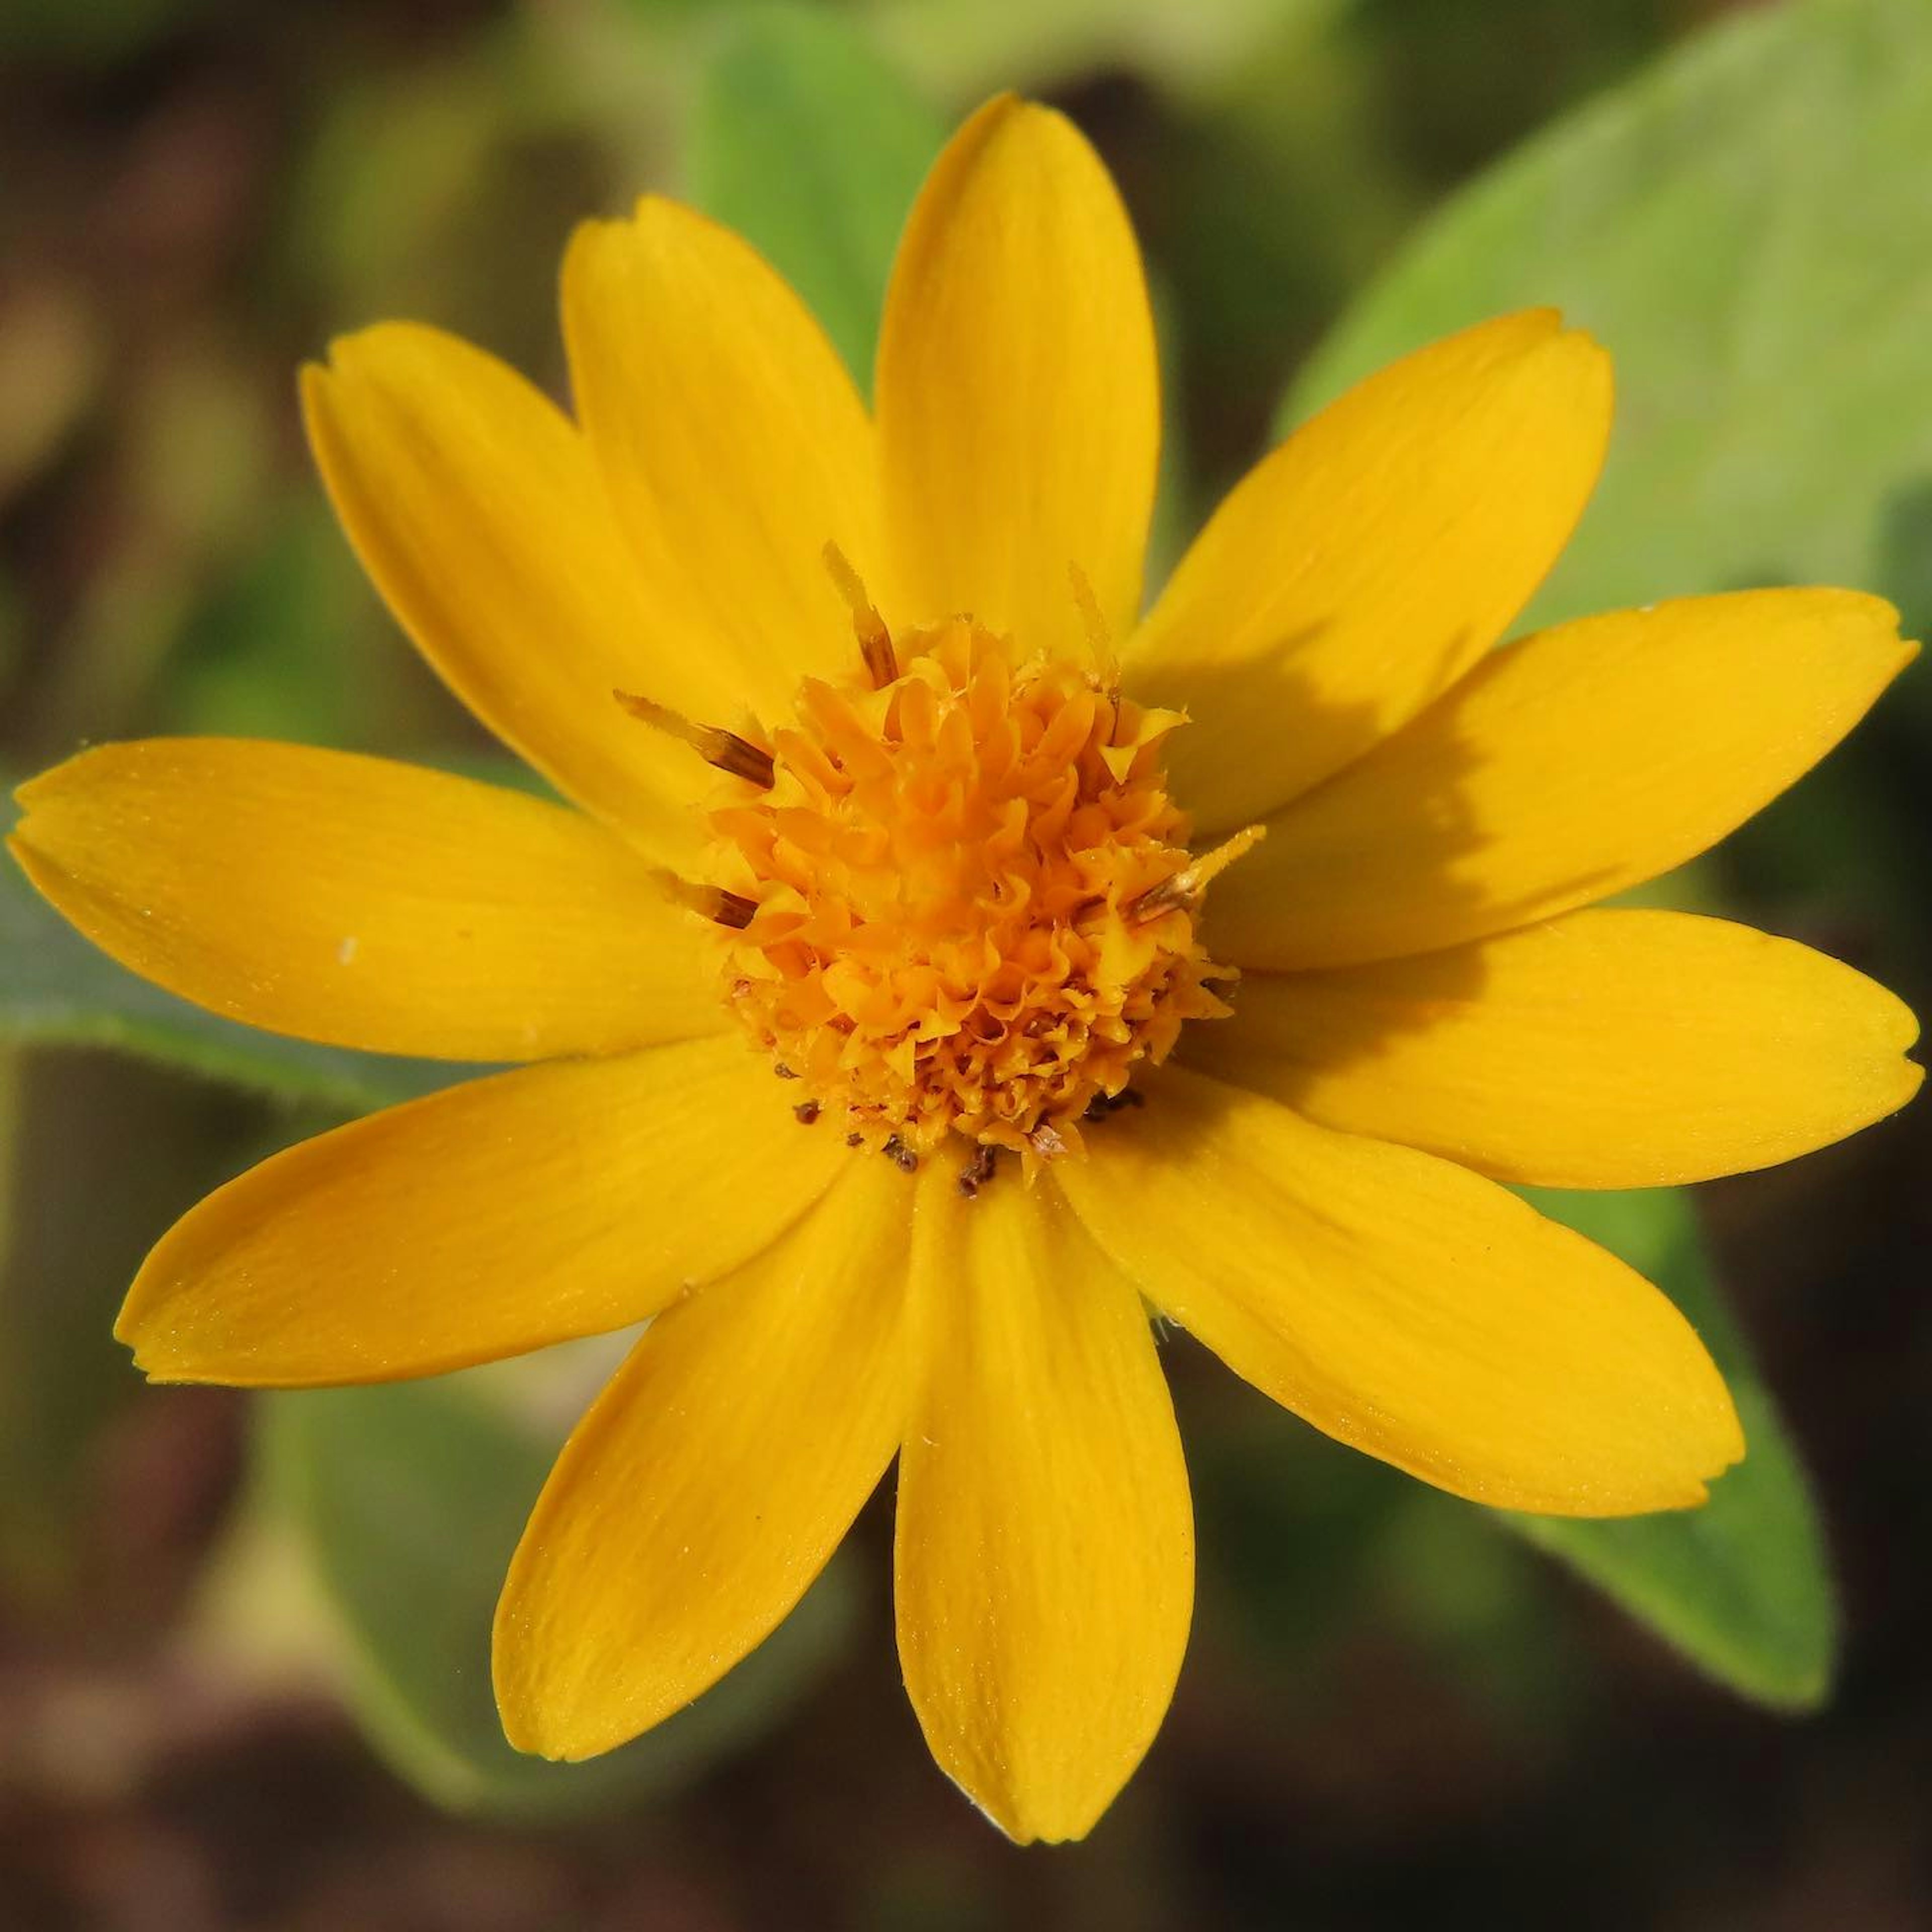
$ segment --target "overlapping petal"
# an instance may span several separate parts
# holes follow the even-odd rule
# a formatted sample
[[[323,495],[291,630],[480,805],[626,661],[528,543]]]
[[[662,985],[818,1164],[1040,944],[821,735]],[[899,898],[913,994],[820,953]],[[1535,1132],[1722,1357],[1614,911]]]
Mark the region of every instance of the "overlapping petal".
[[[1324,1125],[1427,1150],[1504,1180],[1566,1187],[1641,1187],[1695,1181],[1775,1164],[1836,1140],[1898,1109],[1917,1090],[1923,1070],[1904,1058],[1919,1029],[1901,1000],[1859,973],[1808,948],[1718,920],[1660,911],[1587,911],[1463,947],[1322,973],[1246,975],[1239,989],[1239,1024],[1196,1028],[1184,1036],[1184,1058],[1197,1069],[1278,1099]]]
[[[1736,592],[1587,619],[1551,629],[1495,655],[1420,718],[1322,787],[1269,819],[1266,840],[1215,884],[1209,930],[1215,956],[1244,966],[1282,970],[1351,964],[1438,949],[1550,917],[1658,875],[1706,849],[1802,776],[1855,724],[1917,649],[1899,638],[1896,612],[1881,599],[1838,590]]]
[[[1094,1130],[1095,1157],[1063,1165],[1060,1183],[1098,1243],[1156,1304],[1252,1384],[1328,1433],[1456,1494],[1496,1506],[1551,1514],[1603,1516],[1693,1504],[1705,1499],[1706,1482],[1741,1456],[1744,1445],[1724,1382],[1693,1330],[1662,1294],[1622,1263],[1490,1182],[1432,1156],[1315,1126],[1271,1100],[1169,1066],[1142,1110],[1124,1111]]]
[[[30,878],[81,932],[124,965],[210,1010],[277,1031],[353,1047],[441,1058],[508,1060],[620,1050],[718,1031],[725,1020],[694,919],[672,904],[635,849],[578,812],[502,789],[366,756],[252,741],[178,738],[112,745],[87,752],[20,788],[26,814],[9,842]]]
[[[1251,472],[1212,517],[1123,656],[1136,695],[1188,712],[1194,724],[1172,740],[1168,769],[1203,831],[1231,828],[1278,808],[1367,750],[1447,688],[1501,637],[1556,560],[1594,487],[1608,440],[1612,403],[1610,360],[1597,344],[1545,309],[1501,317],[1430,345],[1369,378],[1310,421]]]
[[[505,1586],[496,1618],[494,1676],[507,1733],[518,1748],[572,1760],[603,1751],[657,1723],[694,1699],[770,1633],[818,1575],[897,1450],[908,1391],[902,1333],[910,1229],[907,1180],[890,1162],[872,1160],[848,1171],[792,1232],[746,1266],[680,1300],[658,1316],[572,1436],[533,1512]]]
[[[1112,181],[1078,130],[1053,111],[1004,97],[982,108],[956,135],[926,181],[902,243],[888,294],[878,362],[877,403],[898,614],[914,622],[964,612],[1034,648],[1078,658],[1090,648],[1070,572],[1082,572],[1117,638],[1136,618],[1160,437],[1158,380],[1152,325],[1136,243]]]
[[[567,418],[524,379],[484,352],[433,328],[389,322],[334,343],[328,367],[304,369],[302,392],[311,446],[338,514],[364,566],[425,658],[476,716],[560,789],[674,863],[695,850],[700,830],[689,804],[706,775],[686,749],[643,728],[614,700],[613,689],[640,690],[706,720],[742,700],[731,666],[643,584],[585,442]]]
[[[960,1198],[944,1164],[932,1163],[921,1176],[915,1235],[911,1330],[920,1378],[901,1456],[895,1574],[900,1654],[908,1690],[934,1758],[1007,1834],[1020,1840],[1077,1838],[1088,1830],[1145,1752],[1170,1700],[1192,1615],[1192,1528],[1186,1475],[1167,1391],[1138,1296],[1100,1256],[1051,1188],[1028,1189],[1009,1171],[968,1204]]]
[[[148,1256],[116,1329],[153,1379],[284,1387],[373,1382],[440,1372],[642,1320],[689,1288],[726,1274],[770,1246],[824,1192],[848,1156],[834,1136],[803,1130],[772,1096],[770,1068],[737,1039],[720,1037],[603,1060],[560,1062],[481,1079],[356,1121],[280,1154],[218,1190],[183,1217]]]
[[[628,221],[586,223],[573,238],[564,264],[562,314],[578,412],[643,575],[689,634],[676,647],[704,650],[731,666],[739,685],[734,706],[704,722],[735,725],[746,702],[768,721],[784,715],[802,675],[848,672],[858,664],[850,613],[824,563],[824,546],[835,542],[863,574],[881,568],[877,470],[872,427],[842,364],[814,320],[777,273],[739,237],[675,203],[646,196]]]

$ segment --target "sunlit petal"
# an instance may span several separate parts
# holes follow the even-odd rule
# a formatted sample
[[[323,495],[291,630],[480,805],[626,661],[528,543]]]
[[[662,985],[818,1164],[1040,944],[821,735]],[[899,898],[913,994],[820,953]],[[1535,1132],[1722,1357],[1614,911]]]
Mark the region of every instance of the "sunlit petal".
[[[1156,1304],[1250,1382],[1326,1432],[1455,1493],[1492,1505],[1550,1514],[1604,1516],[1687,1506],[1704,1500],[1706,1484],[1744,1453],[1736,1418],[1721,1378],[1695,1334],[1665,1297],[1621,1262],[1492,1183],[1426,1154],[1317,1127],[1269,1100],[1169,1068],[1143,1109],[1124,1112],[1102,1124],[1106,1144],[1096,1159],[1065,1166],[1061,1184],[1099,1244]]]
[[[969,1203],[944,1171],[923,1175],[915,1239],[912,1330],[920,1377],[902,1455],[895,1570],[900,1651],[908,1687],[930,1748],[942,1767],[1011,1838],[1056,1840],[1083,1836],[1137,1765],[1165,1713],[1180,1666],[1192,1610],[1192,1531],[1186,1479],[1168,1398],[1138,1296],[1094,1248],[1050,1187],[1029,1190],[1010,1168]]]
[[[825,1190],[848,1155],[829,1136],[802,1128],[772,1096],[770,1070],[729,1036],[603,1060],[555,1063],[471,1082],[352,1123],[278,1154],[207,1197],[157,1244],[131,1288],[116,1331],[152,1379],[287,1387],[379,1382],[440,1372],[641,1320],[688,1289],[737,1268],[780,1235]]]
[[[771,1631],[817,1576],[897,1450],[908,1394],[902,1335],[910,1184],[886,1162],[848,1170],[794,1231],[740,1270],[686,1296],[659,1315],[572,1435],[531,1517],[502,1594],[496,1622],[494,1674],[507,1732],[518,1748],[572,1760],[602,1752],[662,1720],[698,1696]]]

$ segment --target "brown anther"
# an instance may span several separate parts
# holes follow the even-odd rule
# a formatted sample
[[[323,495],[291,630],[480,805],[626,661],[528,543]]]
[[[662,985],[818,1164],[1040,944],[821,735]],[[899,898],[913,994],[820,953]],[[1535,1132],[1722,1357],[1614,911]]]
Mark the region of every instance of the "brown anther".
[[[868,676],[874,688],[882,689],[895,682],[900,674],[896,655],[890,631],[852,565],[836,544],[828,542],[821,552],[826,567],[851,611],[855,634]]]
[[[992,1145],[979,1144],[970,1161],[962,1169],[956,1182],[958,1193],[967,1200],[976,1199],[983,1186],[991,1180],[996,1170],[997,1150]]]
[[[792,1080],[800,1077],[796,1072],[782,1062],[775,1064],[773,1070],[776,1076],[782,1079]]]
[[[1083,1119],[1090,1122],[1098,1121],[1124,1109],[1139,1108],[1144,1105],[1144,1096],[1138,1090],[1129,1086],[1114,1094],[1096,1093],[1085,1108]]]
[[[920,1156],[916,1152],[905,1144],[899,1136],[896,1134],[889,1137],[882,1146],[881,1150],[902,1172],[910,1174],[916,1172],[920,1164]]]
[[[673,901],[716,924],[734,929],[742,929],[748,926],[758,910],[756,902],[712,885],[689,881],[668,870],[658,870],[654,874],[658,883]],[[743,997],[734,986],[734,994]]]
[[[1266,826],[1256,824],[1248,826],[1142,893],[1123,908],[1128,919],[1136,924],[1147,923],[1178,910],[1193,910],[1208,884],[1265,837]]]
[[[796,1105],[792,1110],[795,1118],[802,1124],[808,1126],[816,1122],[821,1112],[820,1103],[817,1100],[809,1100]]]
[[[856,1149],[864,1145],[864,1137],[862,1132],[854,1131],[848,1133],[844,1144],[848,1148]]]
[[[737,734],[722,728],[697,724],[675,711],[646,697],[615,689],[612,695],[629,715],[690,746],[712,765],[762,789],[770,789],[775,781],[773,754]]]
[[[1176,910],[1192,909],[1195,902],[1190,884],[1190,868],[1184,868],[1138,896],[1123,909],[1126,917],[1135,924],[1148,923]]]

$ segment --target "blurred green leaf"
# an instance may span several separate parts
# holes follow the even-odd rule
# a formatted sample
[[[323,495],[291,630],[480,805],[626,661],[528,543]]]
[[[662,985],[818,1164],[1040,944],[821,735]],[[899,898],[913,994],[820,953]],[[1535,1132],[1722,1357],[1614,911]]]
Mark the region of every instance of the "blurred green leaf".
[[[88,1558],[98,1532],[104,1474],[115,1462],[110,1430],[141,1385],[112,1330],[116,1306],[153,1239],[190,1201],[246,1162],[257,1148],[259,1113],[235,1096],[114,1055],[16,1047],[0,1039],[0,1598],[41,1618],[64,1616],[89,1586]]]
[[[1532,141],[1452,201],[1345,316],[1297,385],[1288,414],[1296,419],[1356,379],[1425,341],[1484,316],[1528,304],[1556,304],[1612,349],[1618,368],[1618,428],[1600,490],[1531,621],[1760,583],[1835,582],[1922,598],[1932,536],[1932,212],[1925,183],[1926,130],[1932,126],[1932,10],[1922,0],[1800,0],[1720,26]]]
[[[1348,11],[1352,0],[862,0],[862,10],[885,45],[922,80],[954,95],[970,98],[1008,87],[1040,91],[1076,84],[1098,70],[1130,69],[1152,87],[1179,95],[1202,96],[1243,76],[1279,36],[1298,34]]]
[[[835,12],[796,4],[755,8],[729,22],[698,68],[687,141],[689,191],[700,207],[758,246],[809,304],[861,386],[868,384],[878,323],[897,238],[919,186],[945,138],[945,124],[919,100],[860,31]]]
[[[368,746],[384,715],[394,716],[399,681],[409,667],[392,628],[364,622],[371,602],[321,493],[304,487],[269,507],[258,536],[235,557],[187,625],[171,659],[158,725],[170,733],[301,740],[331,746]]]
[[[1376,1552],[1377,1562],[1360,1600],[1392,1616],[1412,1642],[1479,1695],[1488,1714],[1545,1737],[1566,1729],[1590,1694],[1574,1619],[1564,1616],[1535,1554],[1515,1539],[1496,1534],[1488,1513],[1457,1506],[1439,1492],[1402,1478],[1402,1506],[1394,1514]]]
[[[1370,1579],[1415,1486],[1382,1463],[1289,1424],[1279,1409],[1259,1396],[1217,1387],[1197,1417],[1182,1412],[1206,1599],[1225,1602],[1220,1613],[1259,1659],[1293,1682],[1319,1668],[1328,1647],[1355,1628]],[[1192,1346],[1177,1334],[1164,1345],[1170,1358]],[[1224,1372],[1216,1363],[1199,1376],[1212,1387]]]
[[[837,1570],[829,1571],[771,1639],[696,1703],[622,1750],[581,1764],[554,1764],[516,1753],[502,1738],[490,1678],[490,1628],[501,1580],[550,1461],[550,1451],[472,1389],[448,1379],[378,1388],[274,1395],[264,1399],[262,1446],[268,1482],[303,1535],[346,1642],[352,1698],[373,1741],[400,1773],[440,1804],[460,1811],[560,1817],[614,1806],[672,1788],[766,1730],[829,1665],[851,1626],[853,1602]]]
[[[204,1011],[127,971],[86,941],[43,901],[10,858],[0,862],[0,1040],[21,1042],[110,1047],[135,1053],[234,1085],[350,1112],[362,1112],[433,1090],[474,1070],[466,1066],[413,1061],[323,1046],[263,1033]]]
[[[1570,1565],[1720,1682],[1756,1702],[1795,1712],[1816,1708],[1828,1692],[1838,1636],[1837,1610],[1827,1553],[1806,1483],[1775,1408],[1714,1282],[1695,1215],[1684,1194],[1675,1190],[1599,1194],[1525,1190],[1534,1205],[1610,1249],[1660,1286],[1697,1328],[1728,1380],[1748,1444],[1745,1460],[1713,1484],[1709,1502],[1701,1509],[1604,1522],[1498,1513],[1499,1520]]]
[[[395,70],[364,70],[319,93],[314,137],[296,182],[289,234],[304,273],[324,283],[332,322],[362,322],[363,302],[400,314],[446,314],[458,310],[447,291],[462,278],[453,263],[476,254],[475,225],[492,205],[478,188],[490,169],[492,145],[502,131],[482,47],[460,42],[442,58]],[[518,262],[519,271],[542,277],[548,264]],[[503,262],[490,256],[491,271],[500,284]]]

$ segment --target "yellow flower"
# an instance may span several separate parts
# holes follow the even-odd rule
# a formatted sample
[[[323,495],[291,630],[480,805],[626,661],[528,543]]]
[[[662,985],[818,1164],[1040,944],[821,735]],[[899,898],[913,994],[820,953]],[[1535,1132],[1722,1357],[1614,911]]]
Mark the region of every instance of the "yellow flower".
[[[1612,406],[1606,357],[1546,312],[1505,316],[1420,351],[1342,398],[1253,470],[1140,615],[1158,421],[1154,343],[1134,239],[1102,167],[1060,117],[1003,99],[965,124],[922,192],[890,286],[871,416],[799,302],[742,242],[664,201],[578,233],[562,278],[575,421],[485,354],[424,328],[385,324],[339,343],[303,388],[321,470],[356,549],[418,646],[470,709],[582,809],[356,755],[222,740],[158,741],[94,749],[24,787],[14,850],[44,893],[117,959],[218,1012],[312,1039],[435,1057],[534,1063],[326,1133],[223,1187],[164,1238],[133,1287],[118,1330],[154,1378],[292,1387],[423,1376],[656,1317],[562,1453],[511,1570],[496,1625],[496,1684],[512,1741],[564,1758],[614,1747],[701,1693],[788,1613],[896,1455],[898,1636],[908,1690],[938,1762],[1015,1838],[1084,1834],[1142,1757],[1171,1697],[1190,1616],[1191,1509],[1149,1304],[1316,1427],[1465,1497],[1585,1516],[1692,1505],[1744,1448],[1724,1384],[1690,1327],[1648,1283],[1498,1184],[1648,1186],[1760,1167],[1834,1139],[1898,1108],[1916,1088],[1911,1016],[1883,989],[1815,952],[1710,918],[1581,908],[1702,851],[1820,758],[1911,656],[1882,602],[1828,589],[1700,598],[1570,624],[1492,651],[1564,543],[1599,470]]]

